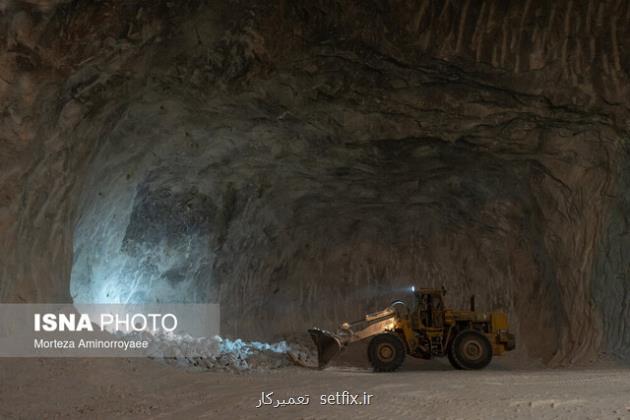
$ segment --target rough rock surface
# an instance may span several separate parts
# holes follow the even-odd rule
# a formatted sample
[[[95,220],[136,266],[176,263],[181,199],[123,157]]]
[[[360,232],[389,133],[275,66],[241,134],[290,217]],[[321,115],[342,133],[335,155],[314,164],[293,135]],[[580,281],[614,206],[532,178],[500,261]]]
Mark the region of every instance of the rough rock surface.
[[[224,334],[259,339],[316,325],[327,327],[385,305],[411,284],[447,287],[449,304],[462,307],[474,293],[481,309],[508,309],[523,352],[550,363],[569,363],[594,357],[600,350],[630,356],[628,243],[629,177],[627,141],[630,5],[621,1],[498,2],[344,2],[323,0],[310,2],[9,2],[0,6],[0,298],[4,301],[221,302]]]

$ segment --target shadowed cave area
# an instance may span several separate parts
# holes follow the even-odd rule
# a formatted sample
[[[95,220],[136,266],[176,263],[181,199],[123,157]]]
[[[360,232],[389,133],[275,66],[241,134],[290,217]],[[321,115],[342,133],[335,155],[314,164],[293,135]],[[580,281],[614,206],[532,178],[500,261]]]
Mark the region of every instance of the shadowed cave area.
[[[474,293],[480,310],[507,310],[522,356],[557,366],[592,359],[604,352],[629,357],[628,263],[630,192],[628,157],[628,43],[628,26],[600,22],[588,6],[534,1],[525,5],[486,1],[468,9],[448,2],[340,3],[331,1],[299,2],[185,2],[176,7],[168,2],[72,2],[39,5],[16,2],[2,10],[3,55],[2,80],[2,185],[0,298],[4,301],[71,301],[81,303],[220,302],[224,334],[263,340],[320,325],[328,328],[385,306],[411,285],[447,288],[449,305],[463,308]],[[616,2],[601,2],[609,13],[618,6]],[[95,16],[104,16],[102,25],[90,25]]]

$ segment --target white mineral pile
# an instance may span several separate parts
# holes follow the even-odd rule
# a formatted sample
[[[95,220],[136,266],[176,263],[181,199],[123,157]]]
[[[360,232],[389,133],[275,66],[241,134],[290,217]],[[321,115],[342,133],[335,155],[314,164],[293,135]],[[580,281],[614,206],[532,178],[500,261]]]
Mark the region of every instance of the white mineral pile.
[[[149,341],[148,356],[166,363],[186,367],[238,371],[274,369],[288,366],[293,364],[292,360],[298,360],[306,364],[316,360],[316,356],[313,351],[303,344],[293,343],[289,344],[285,340],[274,343],[269,343],[253,341],[234,340],[218,336],[210,337],[195,337],[185,334],[161,333],[153,335],[146,332],[127,334],[124,339],[145,339]]]

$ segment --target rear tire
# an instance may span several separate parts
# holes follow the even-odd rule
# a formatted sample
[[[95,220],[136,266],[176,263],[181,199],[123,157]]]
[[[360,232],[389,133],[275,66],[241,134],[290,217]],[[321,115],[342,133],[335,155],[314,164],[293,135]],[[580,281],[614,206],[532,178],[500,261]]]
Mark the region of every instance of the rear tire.
[[[376,336],[371,340],[368,346],[368,358],[375,372],[390,372],[395,370],[401,366],[404,361],[405,355],[405,348],[403,343],[400,338],[393,334],[389,333],[384,333]]]
[[[448,351],[449,362],[457,369],[472,370],[485,368],[490,362],[492,358],[492,346],[488,338],[483,334],[474,330],[464,330],[455,337]]]

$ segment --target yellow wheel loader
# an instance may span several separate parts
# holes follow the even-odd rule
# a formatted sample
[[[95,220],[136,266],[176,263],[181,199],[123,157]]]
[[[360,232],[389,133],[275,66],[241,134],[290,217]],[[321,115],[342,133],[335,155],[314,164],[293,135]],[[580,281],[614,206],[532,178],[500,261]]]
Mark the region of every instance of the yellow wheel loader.
[[[455,310],[445,308],[443,298],[446,293],[444,289],[413,289],[414,301],[410,308],[407,304],[401,301],[394,301],[386,310],[366,315],[362,320],[351,323],[343,323],[335,333],[315,328],[308,330],[317,348],[319,369],[323,369],[333,357],[350,344],[371,337],[368,347],[368,358],[375,371],[382,372],[393,371],[402,365],[406,355],[424,359],[447,356],[450,363],[456,369],[481,369],[487,366],[494,355],[500,355],[515,348],[515,336],[508,331],[507,315],[503,312],[480,313],[475,311],[473,295],[469,310]]]

